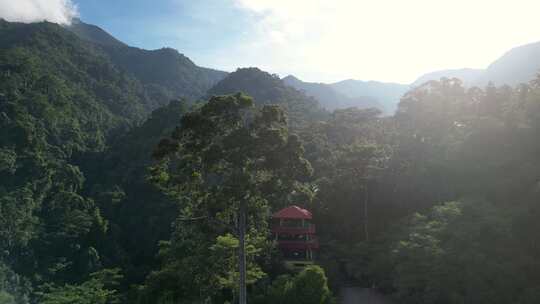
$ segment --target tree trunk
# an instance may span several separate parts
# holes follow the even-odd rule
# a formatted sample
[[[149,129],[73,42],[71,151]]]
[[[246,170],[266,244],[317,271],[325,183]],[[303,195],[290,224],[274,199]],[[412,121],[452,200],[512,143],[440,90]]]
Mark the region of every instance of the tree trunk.
[[[365,186],[364,205],[364,223],[365,241],[368,242],[369,242],[369,237],[368,218],[368,202],[369,196],[368,189],[368,185],[367,182]]]
[[[246,203],[244,199],[240,202],[239,215],[239,249],[238,253],[239,261],[239,276],[240,274],[239,283],[239,304],[247,304],[246,276],[246,265],[245,244],[246,222]]]

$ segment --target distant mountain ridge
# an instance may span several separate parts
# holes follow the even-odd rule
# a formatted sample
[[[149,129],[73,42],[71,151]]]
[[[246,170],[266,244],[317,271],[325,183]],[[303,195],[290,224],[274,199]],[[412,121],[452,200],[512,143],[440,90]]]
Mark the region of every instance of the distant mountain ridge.
[[[363,81],[350,79],[328,84],[322,83],[305,82],[291,75],[283,78],[283,83],[298,90],[317,100],[322,107],[330,111],[341,108],[352,107],[366,108],[375,106],[387,114],[393,113],[402,96],[411,88],[431,80],[438,80],[443,77],[461,79],[465,86],[484,86],[491,81],[496,85],[514,85],[530,81],[535,78],[540,68],[540,42],[537,42],[513,48],[491,64],[485,69],[457,69],[436,71],[423,75],[410,85],[372,81]],[[184,98],[192,101],[207,96],[208,91],[227,76],[227,72],[198,66],[186,56],[171,48],[147,50],[129,46],[97,26],[75,19],[71,25],[63,27],[105,54],[115,67],[135,78],[141,83],[148,98],[154,101],[153,107],[166,105],[171,99]],[[19,39],[15,34],[11,37],[3,37],[3,42],[8,44]]]
[[[304,92],[307,95],[313,97],[318,100],[322,107],[330,111],[341,108],[353,107],[364,108],[371,108],[373,107],[378,108],[382,111],[385,111],[384,106],[377,101],[377,99],[371,96],[362,96],[350,97],[341,93],[330,85],[322,83],[318,83],[304,82],[292,75],[290,75],[282,79],[285,84]]]
[[[436,71],[423,75],[416,80],[412,85],[417,86],[431,80],[438,80],[443,77],[450,78],[458,78],[462,80],[466,86],[485,86],[490,82],[496,85],[509,85],[513,86],[522,83],[527,83],[534,79],[540,70],[540,42],[536,42],[516,47],[508,51],[503,55],[492,63],[485,69],[460,69]]]
[[[281,106],[287,110],[290,125],[293,129],[306,122],[317,121],[329,114],[320,104],[317,99],[307,95],[303,92],[285,84],[284,81],[277,76],[253,67],[250,68],[240,68],[229,74],[208,91],[207,99],[213,95],[217,95],[234,94],[240,92],[244,93],[252,97],[257,105],[272,104],[276,104]]]
[[[351,79],[329,84],[305,82],[291,75],[283,78],[284,83],[302,91],[318,100],[322,106],[331,111],[337,109],[352,107],[365,108],[376,108],[380,110],[385,114],[392,114],[395,110],[402,96],[409,90],[410,86],[396,83],[388,83],[373,81],[363,81]]]
[[[329,84],[304,82],[293,76],[288,76],[283,79],[285,83],[303,91],[308,95],[314,97],[326,108],[330,110],[351,106],[363,107],[374,106],[389,114],[394,112],[402,96],[410,89],[432,80],[439,80],[443,78],[457,78],[462,80],[464,85],[468,87],[475,86],[484,87],[490,82],[497,86],[506,85],[514,86],[521,83],[527,83],[535,79],[540,72],[540,41],[516,47],[507,52],[484,69],[473,69],[469,68],[441,70],[428,73],[421,76],[410,85],[372,81],[361,81],[351,79]],[[357,99],[358,102],[347,102],[347,98]]]
[[[77,18],[72,21],[72,24],[67,27],[70,31],[76,34],[79,38],[99,44],[103,45],[121,47],[127,47],[127,45],[120,41],[104,30],[99,27],[95,25],[85,23],[81,20]]]
[[[497,85],[507,84],[510,85],[516,85],[520,83],[526,83],[534,79],[540,70],[540,42],[536,42],[516,47],[510,50],[498,59],[489,65],[483,74],[477,79],[477,84],[484,85],[491,81],[492,82]]]
[[[462,69],[455,69],[441,70],[428,73],[421,76],[416,80],[412,84],[413,88],[431,80],[438,80],[442,78],[457,78],[463,81],[464,85],[474,85],[479,77],[485,72],[481,69],[475,69],[466,68]]]
[[[401,98],[410,88],[408,84],[390,83],[375,81],[365,81],[350,79],[330,84],[337,91],[351,98],[370,97],[374,98],[379,103],[382,105],[388,114],[393,114]]]

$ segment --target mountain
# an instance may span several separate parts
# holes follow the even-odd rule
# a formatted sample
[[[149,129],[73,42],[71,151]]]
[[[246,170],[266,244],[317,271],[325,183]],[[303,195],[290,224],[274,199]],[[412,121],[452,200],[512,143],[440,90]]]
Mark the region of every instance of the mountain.
[[[189,100],[195,100],[205,95],[208,89],[228,74],[225,72],[199,67],[193,63],[190,59],[172,48],[164,48],[156,50],[147,50],[131,47],[104,47],[105,52],[107,52],[115,64],[131,74],[141,81],[150,92],[156,96],[162,96],[167,98],[166,102],[174,98],[183,97]]]
[[[540,71],[540,42],[536,42],[511,49],[501,57],[489,65],[477,80],[476,85],[485,85],[490,81],[497,85],[504,85],[502,84],[515,85],[521,83],[526,83],[534,79]]]
[[[96,270],[95,266],[103,261],[101,253],[107,227],[100,210],[100,202],[89,197],[86,175],[80,165],[88,156],[102,153],[128,129],[144,120],[158,103],[147,94],[143,86],[137,79],[118,68],[100,48],[56,24],[45,22],[28,24],[0,21],[0,218],[0,251],[4,253],[0,259],[1,278],[4,273],[2,264],[8,261],[21,277],[65,280],[78,281]],[[35,259],[31,264],[19,252],[24,252]],[[97,163],[88,163],[88,168],[95,168]],[[15,303],[29,303],[26,299]]]
[[[165,48],[154,50],[146,50],[129,46],[118,40],[99,27],[77,20],[66,28],[81,38],[94,44],[107,54],[111,60],[116,66],[130,74],[142,83],[150,96],[160,101],[160,105],[166,105],[171,99],[182,97],[192,100],[196,100],[204,95],[209,88],[226,76],[226,72],[200,67],[196,65],[187,57],[172,48]]]
[[[304,92],[307,95],[317,99],[324,108],[330,111],[337,109],[350,107],[367,108],[378,108],[384,112],[384,108],[374,97],[370,96],[351,98],[339,92],[327,84],[321,83],[304,82],[297,78],[291,75],[290,75],[282,79],[285,84]]]
[[[180,123],[182,115],[186,113],[188,108],[187,104],[183,101],[173,100],[167,105],[156,109],[150,114],[145,122],[132,128],[123,136],[112,143],[109,149],[83,162],[80,166],[85,175],[87,184],[91,190],[94,199],[101,204],[103,214],[109,218],[110,225],[115,227],[114,242],[120,243],[127,254],[112,254],[111,258],[115,259],[122,267],[126,276],[132,282],[142,282],[149,270],[148,265],[156,263],[158,259],[158,244],[160,240],[169,239],[171,224],[177,215],[178,202],[169,198],[147,181],[148,175],[148,167],[153,164],[152,152],[162,138],[168,137]],[[108,202],[111,196],[115,199],[114,205]]]
[[[293,128],[297,127],[308,122],[318,120],[324,117],[328,114],[315,98],[306,95],[305,93],[287,85],[277,76],[263,71],[257,68],[240,68],[220,81],[208,91],[208,95],[216,95],[233,94],[238,92],[242,92],[253,97],[256,104],[278,104],[284,107],[287,111]]]
[[[398,103],[399,103],[401,97],[409,90],[410,86],[396,83],[388,83],[373,81],[363,81],[351,79],[330,84],[330,86],[338,92],[350,98],[362,98],[369,97],[374,99],[385,108],[386,113],[394,113]]]
[[[430,80],[438,80],[443,77],[450,78],[458,78],[462,80],[466,86],[486,86],[490,81],[496,85],[515,85],[521,83],[527,83],[535,78],[540,70],[540,42],[536,42],[511,49],[502,56],[489,65],[486,69],[464,69],[446,70],[438,71],[426,74],[418,78],[412,85],[417,86]]]
[[[71,24],[67,28],[78,36],[82,39],[90,41],[94,43],[109,46],[123,47],[127,47],[127,45],[117,39],[99,27],[94,25],[88,24],[83,22],[79,19],[74,19]]]
[[[121,266],[129,282],[141,283],[157,257],[158,241],[168,239],[177,206],[146,182],[147,166],[152,163],[151,152],[162,136],[171,134],[188,105],[179,101],[169,102],[168,97],[183,96],[200,97],[226,73],[198,67],[186,57],[171,49],[148,51],[128,47],[97,27],[80,23],[70,28],[47,22],[25,24],[0,21],[0,218],[0,300],[4,289],[4,265],[6,261],[17,271],[17,277],[36,281],[21,281],[20,286],[45,282],[79,282],[103,265],[114,263]],[[32,262],[18,254],[24,251]]]
[[[454,69],[442,70],[429,73],[423,75],[413,82],[411,86],[415,87],[420,85],[431,80],[438,80],[442,78],[457,78],[462,80],[465,85],[471,85],[475,84],[478,79],[485,71],[481,69],[475,69],[465,68],[463,69]]]
[[[110,120],[112,125],[137,122],[141,120],[154,108],[158,106],[155,100],[148,96],[140,82],[131,75],[124,72],[113,63],[107,54],[90,42],[80,39],[71,32],[56,24],[47,22],[26,24],[20,23],[12,23],[0,20],[0,70],[8,76],[4,83],[16,82],[17,78],[25,79],[22,90],[16,86],[6,88],[7,103],[34,94],[43,94],[42,103],[43,110],[65,112],[72,119],[81,119],[77,129],[89,126],[95,120],[96,126],[110,126],[102,120]],[[38,108],[36,104],[27,109],[34,112]],[[19,92],[11,96],[8,92]],[[64,104],[59,104],[60,100],[64,100]],[[18,103],[19,107],[25,103]]]
[[[25,24],[8,22],[0,19],[0,47],[4,56],[1,60],[0,70],[6,72],[13,78],[22,73],[26,73],[26,68],[32,68],[51,79],[41,81],[42,85],[47,84],[50,91],[61,85],[72,91],[72,94],[84,94],[84,98],[73,96],[66,96],[74,106],[73,114],[92,107],[95,111],[85,119],[89,123],[93,114],[102,119],[108,119],[116,127],[140,122],[154,109],[168,104],[171,99],[185,97],[193,101],[205,95],[208,90],[228,73],[196,66],[190,59],[170,48],[149,51],[128,46],[98,27],[78,20],[68,27],[46,22]],[[101,128],[107,124],[99,123]],[[105,135],[100,134],[102,141]]]

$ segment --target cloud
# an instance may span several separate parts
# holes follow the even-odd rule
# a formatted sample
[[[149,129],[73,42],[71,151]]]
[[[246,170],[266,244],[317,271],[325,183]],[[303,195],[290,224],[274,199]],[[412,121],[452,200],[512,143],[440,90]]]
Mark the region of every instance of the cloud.
[[[243,0],[234,0],[236,6],[253,16],[255,36],[238,51],[245,54],[236,58],[255,60],[250,65],[259,65],[281,74],[293,73],[308,80],[317,81],[332,81],[345,78],[370,79],[403,82],[411,82],[424,73],[439,69],[468,67],[484,68],[508,49],[522,44],[540,40],[540,29],[537,25],[536,13],[540,8],[539,0],[517,0],[511,1],[489,0],[407,0]]]
[[[47,21],[62,24],[70,24],[73,18],[77,17],[78,13],[76,5],[70,0],[0,0],[0,17],[8,21],[28,23],[34,22]]]

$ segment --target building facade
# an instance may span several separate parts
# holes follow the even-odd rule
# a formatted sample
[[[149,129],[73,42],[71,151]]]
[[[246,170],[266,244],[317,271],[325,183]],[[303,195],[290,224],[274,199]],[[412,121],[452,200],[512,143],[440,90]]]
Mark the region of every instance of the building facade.
[[[317,252],[319,248],[319,243],[316,234],[316,228],[312,221],[312,214],[307,210],[297,206],[290,206],[273,214],[272,219],[272,232],[278,247],[283,256],[286,268],[297,269],[302,268],[306,265],[313,264]]]

